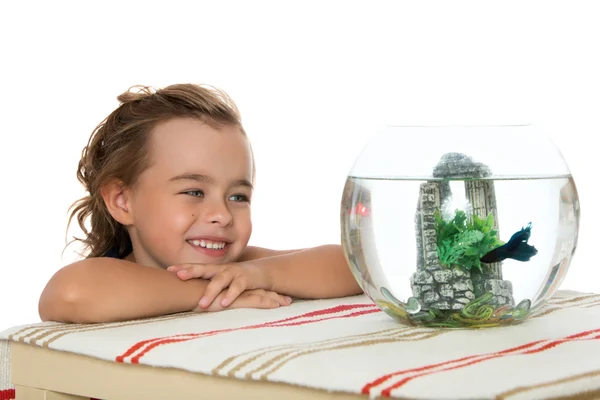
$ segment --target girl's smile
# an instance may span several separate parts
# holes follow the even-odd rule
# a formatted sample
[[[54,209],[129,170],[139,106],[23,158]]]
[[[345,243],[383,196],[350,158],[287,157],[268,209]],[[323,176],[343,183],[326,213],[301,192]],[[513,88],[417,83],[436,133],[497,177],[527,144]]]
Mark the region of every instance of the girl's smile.
[[[197,237],[199,238],[189,239],[187,241],[195,250],[200,252],[205,255],[216,258],[220,258],[224,256],[228,249],[228,247],[231,242],[223,238],[215,237]]]

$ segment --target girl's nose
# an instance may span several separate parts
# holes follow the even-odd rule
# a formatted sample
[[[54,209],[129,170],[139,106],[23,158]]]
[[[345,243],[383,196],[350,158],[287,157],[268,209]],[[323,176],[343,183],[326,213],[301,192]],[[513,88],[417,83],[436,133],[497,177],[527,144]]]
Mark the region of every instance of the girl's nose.
[[[209,223],[220,224],[224,226],[229,225],[232,221],[233,217],[226,205],[221,202],[212,202],[209,204],[204,203],[207,208],[205,211],[205,220]]]

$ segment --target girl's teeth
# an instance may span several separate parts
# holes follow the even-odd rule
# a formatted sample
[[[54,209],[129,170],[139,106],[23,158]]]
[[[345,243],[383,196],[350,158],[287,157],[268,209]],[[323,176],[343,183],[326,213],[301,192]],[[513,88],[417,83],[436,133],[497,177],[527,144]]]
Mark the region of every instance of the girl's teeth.
[[[225,244],[224,242],[209,242],[202,240],[190,240],[191,244],[195,246],[204,247],[210,249],[220,249],[224,248]]]

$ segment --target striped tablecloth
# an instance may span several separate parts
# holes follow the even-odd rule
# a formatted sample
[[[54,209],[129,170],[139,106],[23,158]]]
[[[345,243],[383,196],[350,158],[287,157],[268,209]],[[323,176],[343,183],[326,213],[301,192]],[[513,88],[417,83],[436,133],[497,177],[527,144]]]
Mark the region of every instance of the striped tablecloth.
[[[378,396],[417,399],[541,399],[585,393],[600,395],[600,295],[560,291],[545,306],[520,325],[479,330],[449,330],[403,326],[395,322],[363,295],[337,299],[299,302],[287,307],[270,310],[245,309],[206,314],[186,313],[120,323],[84,325],[41,323],[9,328],[0,334],[0,392],[7,396],[11,388],[8,355],[10,341],[17,341],[121,363],[144,364],[156,367],[172,367],[203,374],[229,377],[233,379],[273,381],[325,390]]]

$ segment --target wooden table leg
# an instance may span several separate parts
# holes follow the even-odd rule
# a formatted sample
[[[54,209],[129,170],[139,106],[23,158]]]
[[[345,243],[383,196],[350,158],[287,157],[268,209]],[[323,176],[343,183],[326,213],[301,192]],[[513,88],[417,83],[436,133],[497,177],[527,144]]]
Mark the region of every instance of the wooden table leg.
[[[80,396],[62,393],[35,388],[23,386],[15,385],[16,395],[16,399],[23,400],[90,400],[89,398]]]

